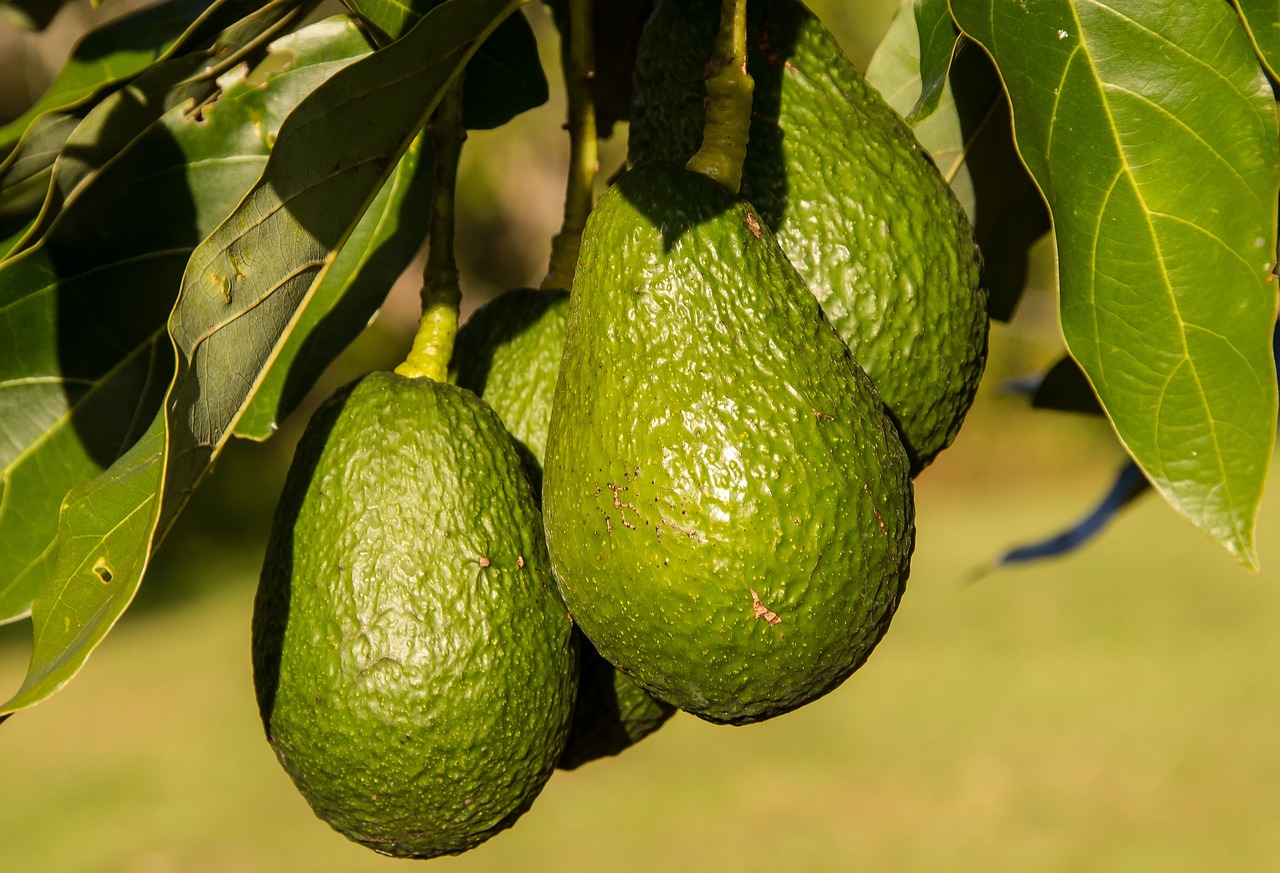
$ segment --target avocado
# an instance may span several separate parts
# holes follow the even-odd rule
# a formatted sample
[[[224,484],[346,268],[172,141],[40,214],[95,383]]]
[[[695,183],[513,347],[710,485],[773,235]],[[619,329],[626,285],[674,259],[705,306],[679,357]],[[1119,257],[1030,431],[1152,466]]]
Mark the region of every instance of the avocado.
[[[564,290],[543,290],[520,288],[506,291],[475,311],[458,332],[450,365],[449,380],[475,393],[494,409],[517,444],[536,497],[541,494],[541,466],[554,389],[566,332],[568,292]]]
[[[567,329],[568,292],[561,289],[538,290],[523,288],[504,292],[474,312],[457,334],[450,370],[451,380],[481,396],[499,415],[515,441],[536,496],[540,496],[543,456],[554,391]],[[569,770],[599,758],[617,754],[659,728],[674,714],[674,707],[655,699],[606,661],[575,628],[579,647],[579,689],[567,744],[558,766]]]
[[[564,746],[576,692],[577,656],[571,622],[550,575],[540,517],[514,447],[496,415],[468,390],[380,371],[342,388],[315,413],[297,446],[270,534],[253,617],[253,666],[258,703],[268,738],[282,764],[319,817],[350,838],[386,855],[422,858],[465,851],[512,824],[530,805],[551,774]]]
[[[572,770],[592,761],[619,754],[654,732],[669,720],[676,710],[673,706],[652,696],[601,656],[586,636],[579,634],[580,668],[579,690],[568,739],[557,766],[566,770]]]
[[[974,396],[986,359],[988,320],[974,231],[950,188],[903,120],[864,79],[823,24],[798,0],[754,0],[749,6],[748,69],[755,82],[753,109],[740,195],[753,205],[820,302],[828,318],[876,384],[904,438],[916,474],[954,440]],[[629,160],[634,166],[653,161],[683,163],[698,149],[704,124],[704,70],[717,34],[720,4],[711,0],[661,0],[640,37],[635,75],[635,103],[629,137]]]
[[[908,459],[879,395],[753,208],[710,179],[673,165],[652,163],[627,171],[602,198],[588,220],[570,300],[568,330],[547,439],[542,503],[553,572],[574,619],[603,656],[657,697],[712,722],[742,724],[783,714],[832,690],[863,662],[886,630],[904,588],[914,539],[914,510]]]

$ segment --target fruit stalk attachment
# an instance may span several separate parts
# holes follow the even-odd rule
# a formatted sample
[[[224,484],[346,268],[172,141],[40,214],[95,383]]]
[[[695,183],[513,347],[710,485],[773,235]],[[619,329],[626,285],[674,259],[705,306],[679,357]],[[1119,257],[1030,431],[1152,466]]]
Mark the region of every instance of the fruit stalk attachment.
[[[749,135],[754,81],[747,71],[746,48],[746,0],[722,0],[720,27],[710,63],[710,73],[706,81],[707,95],[703,140],[700,149],[687,163],[687,169],[704,174],[735,194],[739,191]]]
[[[561,57],[565,78],[568,109],[567,127],[570,139],[570,157],[563,223],[560,231],[553,239],[549,270],[541,285],[541,289],[569,289],[572,283],[585,223],[593,204],[595,182],[599,167],[597,131],[593,97],[594,63],[592,0],[570,0],[568,32],[562,44]]]
[[[435,162],[428,253],[421,290],[422,314],[408,357],[394,370],[397,374],[412,378],[428,378],[437,382],[445,382],[457,332],[461,294],[454,253],[454,222],[456,177],[461,147],[467,136],[462,120],[461,81],[459,76],[446,90],[428,126]]]

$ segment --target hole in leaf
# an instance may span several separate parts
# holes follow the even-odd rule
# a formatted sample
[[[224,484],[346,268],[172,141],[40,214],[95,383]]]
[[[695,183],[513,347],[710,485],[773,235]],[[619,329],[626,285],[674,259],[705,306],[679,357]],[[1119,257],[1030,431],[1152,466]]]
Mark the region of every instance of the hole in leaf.
[[[106,562],[105,558],[99,558],[92,569],[99,577],[103,583],[110,583],[113,578],[113,574]]]

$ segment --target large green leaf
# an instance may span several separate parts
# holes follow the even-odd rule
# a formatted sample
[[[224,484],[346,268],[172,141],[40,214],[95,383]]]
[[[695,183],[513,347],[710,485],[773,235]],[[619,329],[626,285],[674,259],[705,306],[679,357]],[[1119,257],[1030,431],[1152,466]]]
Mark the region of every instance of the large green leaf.
[[[35,120],[28,129],[19,146],[0,164],[0,228],[24,222],[38,212],[44,200],[52,173],[52,167],[67,138],[82,120],[80,116],[69,113],[48,113]]]
[[[938,108],[945,89],[953,55],[959,39],[959,34],[951,18],[946,0],[914,0],[914,24],[918,33],[919,67],[922,86],[917,102],[907,111],[902,113],[914,127],[927,118]]]
[[[0,249],[0,261],[7,257],[34,223],[46,196],[52,175],[53,165],[67,138],[80,122],[80,115],[68,113],[47,113],[34,121],[19,144],[0,165],[0,235],[7,239]]]
[[[45,174],[45,195],[37,222],[33,222],[15,249],[28,248],[45,230],[69,200],[162,114],[190,99],[196,107],[219,95],[218,78],[240,63],[257,64],[266,44],[295,24],[307,11],[307,5],[296,0],[272,0],[221,32],[210,47],[157,61],[132,81],[99,100],[67,134],[50,159],[47,151],[30,157],[35,167],[44,159],[50,162]],[[33,132],[48,123],[47,119],[66,117],[61,113],[38,118],[11,157],[27,154]],[[288,47],[278,47],[273,57],[274,64],[288,63]]]
[[[33,605],[34,646],[27,680],[0,713],[16,711],[39,702],[67,683],[113,626],[136,592],[153,548],[167,530],[231,433],[280,345],[339,250],[451,82],[484,38],[520,4],[520,0],[449,0],[428,14],[406,37],[332,75],[290,115],[280,131],[265,172],[235,210],[190,256],[168,329],[178,356],[176,371],[162,410],[163,441],[157,445],[156,424],[130,455],[69,497],[62,510],[54,578]]]
[[[47,112],[64,111],[82,104],[104,89],[133,76],[182,45],[200,39],[199,35],[220,29],[255,8],[255,0],[167,0],[115,19],[90,32],[77,43],[69,59],[46,93],[23,115],[0,127],[0,151],[10,150],[34,120]]]
[[[902,0],[899,11],[865,69],[868,82],[878,89],[892,108],[909,121],[917,137],[955,192],[971,220],[976,216],[976,202],[967,162],[968,149],[955,96],[947,80],[952,54],[951,48],[947,49],[941,76],[926,83],[921,45],[921,34],[917,19],[925,7],[916,5],[914,0]],[[912,109],[930,103],[928,111],[913,117]],[[949,26],[951,19],[944,0],[942,10]],[[936,93],[927,95],[930,88]]]
[[[1255,518],[1274,441],[1277,399],[1270,336],[1276,313],[1276,287],[1267,282],[1273,265],[1277,190],[1280,185],[1275,105],[1269,84],[1234,10],[1219,0],[1158,4],[1134,0],[1042,0],[1027,4],[977,0],[950,0],[960,28],[993,56],[1012,101],[1017,144],[1052,211],[1058,251],[1062,325],[1069,349],[1088,376],[1126,447],[1154,485],[1179,511],[1246,565],[1256,567]]]
[[[973,222],[985,263],[983,280],[989,294],[988,311],[993,319],[1009,320],[1025,287],[1029,249],[1049,230],[1049,218],[1038,190],[1018,157],[1013,140],[1008,102],[1001,84],[987,56],[971,42],[963,39],[955,52],[934,109],[914,125],[914,132],[952,188]],[[899,113],[906,115],[923,101],[918,23],[911,14],[913,0],[903,0],[902,8],[868,65],[867,78]]]
[[[1260,57],[1274,77],[1280,68],[1280,5],[1273,0],[1236,0],[1236,4]]]
[[[164,331],[191,251],[231,212],[263,172],[273,137],[291,108],[332,73],[370,48],[351,21],[335,18],[278,41],[270,58],[271,74],[223,78],[224,91],[195,118],[180,104],[163,115],[78,191],[40,242],[0,265],[0,333],[13,339],[0,344],[0,543],[0,621],[23,615],[49,578],[60,505],[68,490],[98,475],[136,440],[159,406],[172,372],[172,353]]]
[[[388,290],[413,259],[426,236],[430,217],[433,153],[420,134],[360,220],[299,315],[235,429],[235,435],[261,441],[271,436],[284,418],[294,410],[326,366],[364,329],[387,295]]]
[[[499,26],[476,52],[467,67],[463,98],[463,121],[468,129],[492,129],[500,126],[522,112],[542,105],[548,98],[548,86],[538,53],[535,37],[524,15],[511,15]],[[399,38],[418,22],[422,16],[440,4],[442,0],[342,0],[345,4],[383,34],[389,40]]]

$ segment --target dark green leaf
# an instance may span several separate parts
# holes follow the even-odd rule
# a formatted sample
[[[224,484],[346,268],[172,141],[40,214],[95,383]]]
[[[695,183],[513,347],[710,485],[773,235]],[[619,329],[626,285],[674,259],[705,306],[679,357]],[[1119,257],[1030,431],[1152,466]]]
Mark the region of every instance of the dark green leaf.
[[[218,78],[240,63],[257,64],[267,43],[296,23],[307,9],[295,0],[272,0],[222,32],[210,48],[160,60],[127,85],[97,102],[56,151],[57,167],[51,166],[51,180],[40,215],[18,247],[26,248],[42,235],[66,202],[138,135],[163,114],[189,99],[198,106],[218,95]],[[45,122],[37,120],[14,154],[26,153],[33,131]],[[275,64],[289,64],[288,49],[280,49],[272,57]]]
[[[67,138],[82,119],[78,115],[70,113],[47,113],[34,121],[19,144],[0,165],[0,233],[25,225],[35,217],[44,201],[52,174],[53,164]]]
[[[598,135],[603,138],[609,137],[616,122],[630,119],[632,96],[632,81],[638,43],[643,28],[654,7],[654,0],[593,0],[592,23],[595,66],[592,89]],[[568,0],[547,0],[563,41],[566,30]]]
[[[524,15],[512,15],[495,30],[475,54],[466,71],[463,100],[464,124],[469,129],[491,129],[500,126],[522,112],[542,105],[548,98],[548,86],[541,64],[534,35]],[[401,37],[427,13],[440,4],[443,0],[343,0],[347,5],[390,40]]]
[[[913,127],[934,113],[942,98],[953,56],[959,38],[959,34],[951,18],[946,0],[914,0],[914,18],[919,37],[919,62],[922,84],[919,98],[906,117]]]
[[[949,81],[965,145],[963,161],[973,193],[975,234],[984,259],[983,283],[989,291],[988,312],[993,320],[1009,321],[1026,287],[1030,249],[1050,231],[1049,213],[1039,190],[1019,157],[1015,143],[1009,102],[990,58],[974,43],[964,40],[958,50],[952,65]],[[932,116],[921,128],[934,121]]]
[[[492,129],[500,126],[522,112],[540,106],[548,100],[549,92],[533,32],[524,16],[517,14],[505,20],[479,49],[467,67],[464,84],[463,121],[467,129]]]
[[[252,11],[252,6],[244,0],[224,0],[211,6],[206,0],[169,0],[163,3],[147,7],[113,20],[90,32],[77,43],[70,58],[46,93],[23,115],[0,128],[0,150],[8,150],[18,141],[33,120],[48,112],[63,111],[83,104],[105,88],[137,74],[176,47],[192,27],[212,17],[220,8],[235,11],[236,16]]]
[[[1277,189],[1280,185],[1275,101],[1235,10],[1218,0],[1159,5],[1133,0],[1047,0],[1026,4],[976,0],[952,0],[951,8],[962,29],[992,54],[1012,100],[1017,143],[1053,214],[1058,252],[1062,326],[1070,351],[1084,369],[1126,447],[1158,490],[1182,513],[1249,567],[1256,567],[1255,518],[1274,442],[1277,399],[1270,344],[1277,299],[1269,278],[1274,256]]]
[[[225,91],[196,118],[179,105],[162,116],[77,192],[40,242],[0,265],[0,333],[14,339],[0,345],[0,543],[0,621],[23,614],[46,584],[60,505],[68,490],[98,475],[136,440],[159,406],[172,371],[172,352],[164,332],[190,252],[238,203],[264,169],[271,139],[290,110],[314,87],[369,46],[351,21],[341,18],[310,27],[275,44],[270,77],[224,79]]]
[[[168,529],[228,437],[297,315],[451,81],[487,35],[519,5],[519,0],[449,0],[424,18],[406,37],[333,75],[289,115],[281,129],[265,171],[232,214],[191,254],[168,329],[177,353],[177,370],[165,401],[163,440],[157,452],[153,432],[121,462],[128,475],[114,467],[69,499],[62,511],[54,579],[32,606],[37,637],[26,682],[0,713],[23,709],[47,697],[70,679],[120,616],[140,582],[156,539]],[[160,501],[144,499],[146,494],[159,483]],[[110,580],[93,568],[109,567]]]
[[[296,408],[326,366],[360,333],[380,306],[390,288],[421,247],[429,224],[433,159],[428,145],[425,155],[421,134],[400,162],[342,248],[329,270],[319,283],[276,356],[235,429],[235,435],[259,440],[269,438],[281,421]]]
[[[1237,0],[1236,4],[1259,56],[1275,78],[1280,68],[1280,6],[1273,0]]]
[[[962,40],[956,51],[935,110],[916,125],[914,131],[974,222],[977,238],[984,255],[984,284],[989,291],[988,310],[993,319],[1009,320],[1026,284],[1029,249],[1049,231],[1049,217],[1039,192],[1019,158],[1014,143],[1008,104],[1002,85],[988,57],[970,41]],[[867,78],[899,113],[908,113],[921,92],[917,27],[912,17],[900,14],[878,47],[867,70]]]
[[[1046,372],[1032,396],[1032,404],[1034,408],[1098,415],[1104,414],[1099,401],[1088,379],[1075,360],[1069,356],[1064,356]]]

